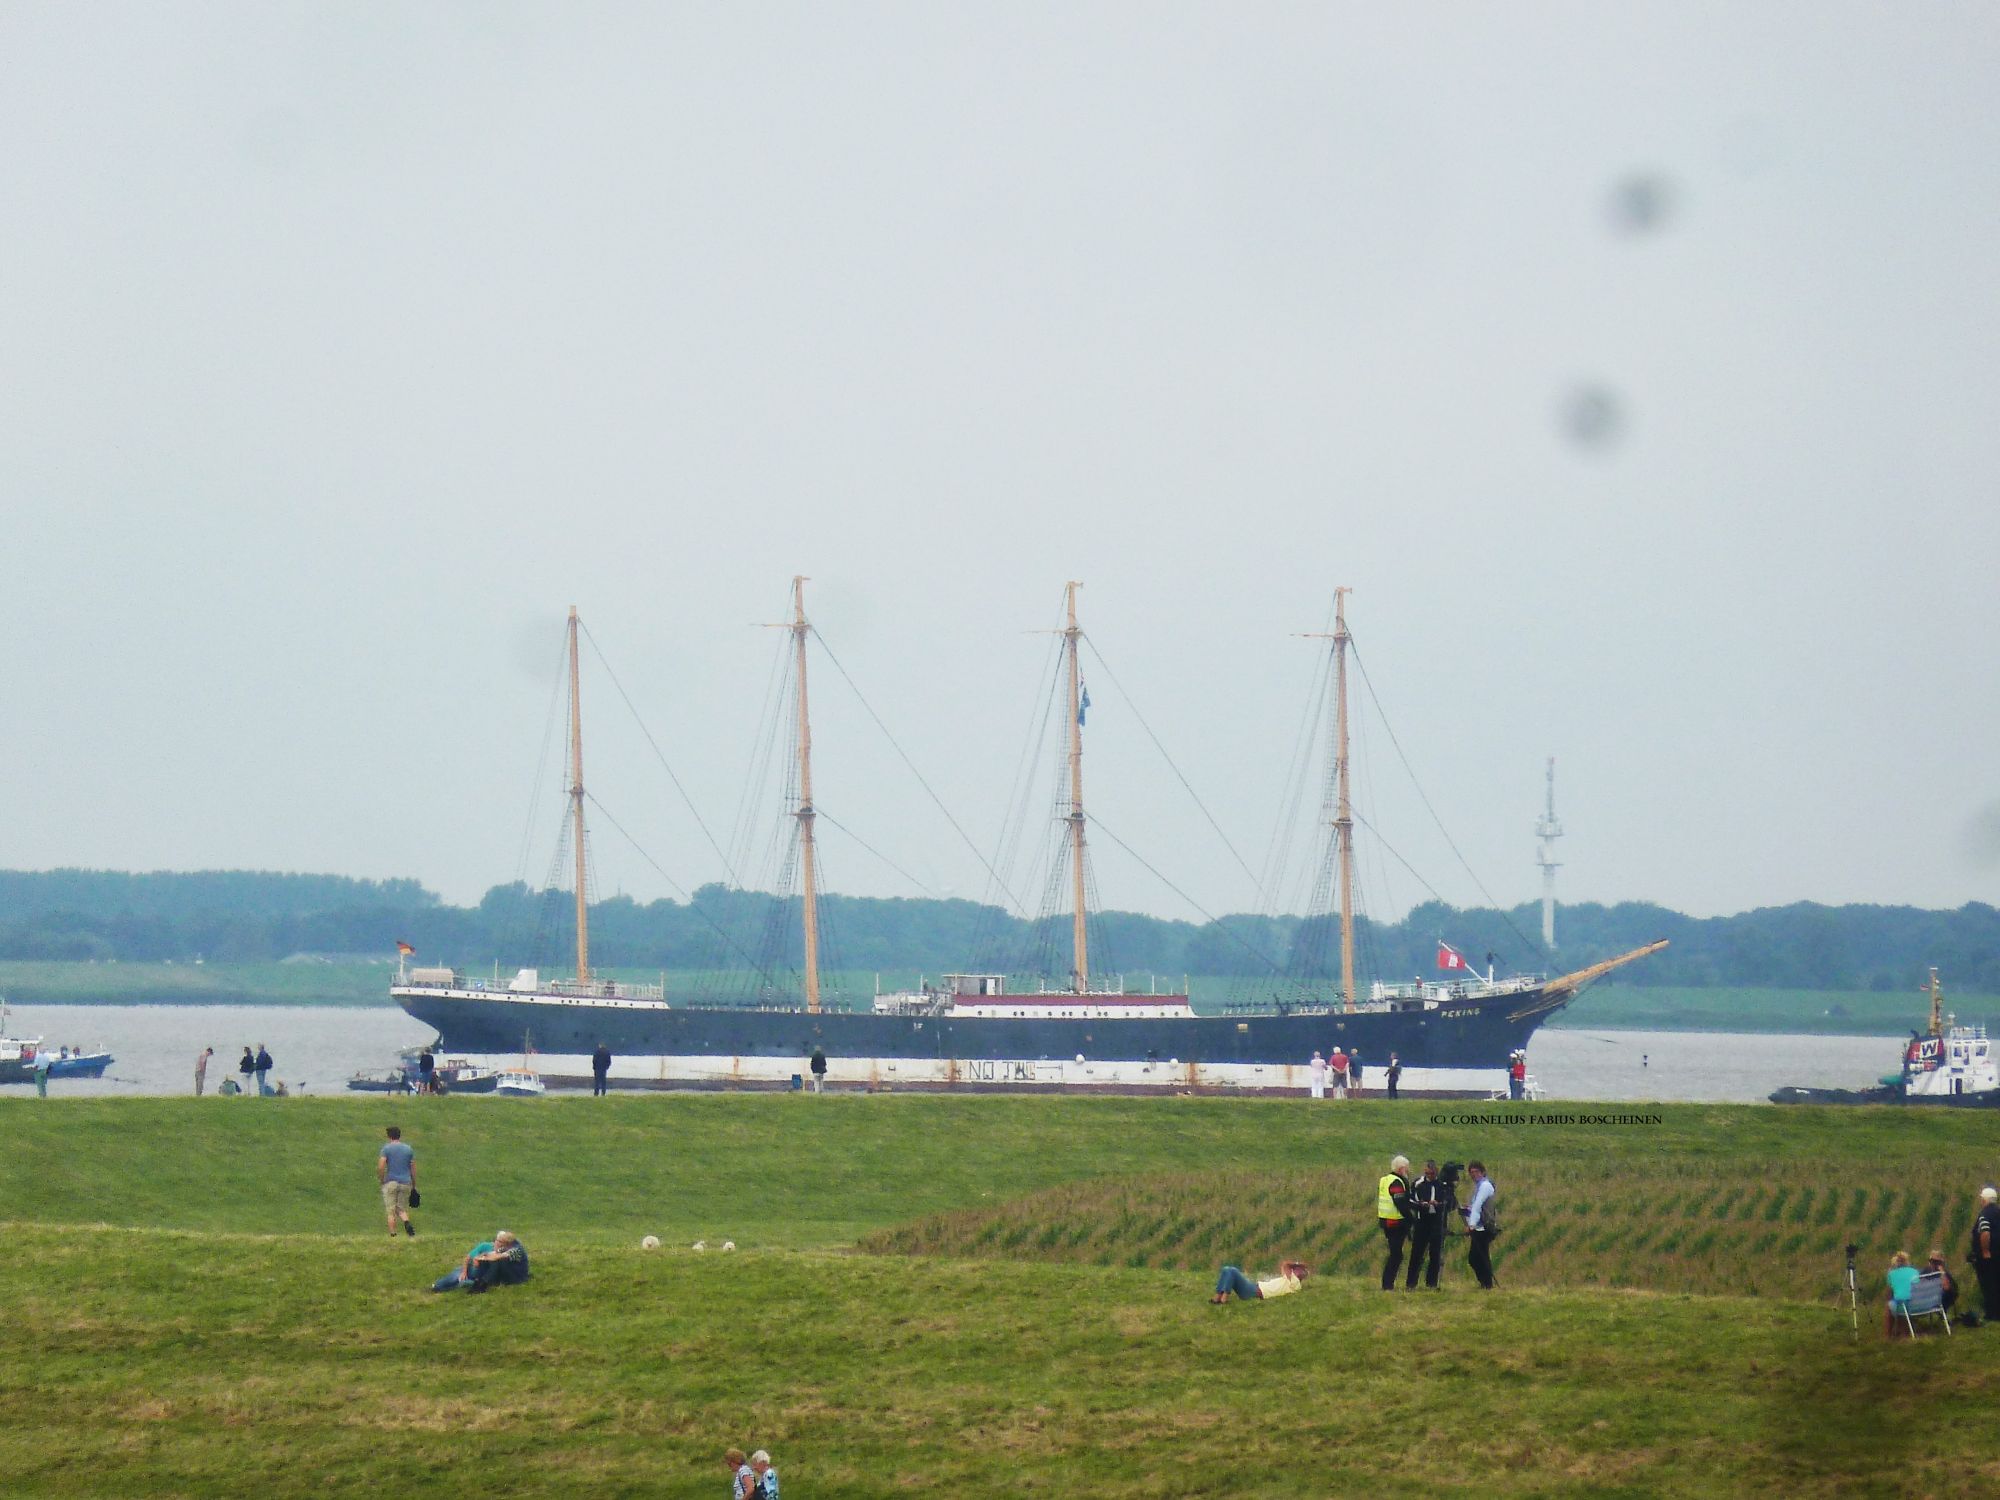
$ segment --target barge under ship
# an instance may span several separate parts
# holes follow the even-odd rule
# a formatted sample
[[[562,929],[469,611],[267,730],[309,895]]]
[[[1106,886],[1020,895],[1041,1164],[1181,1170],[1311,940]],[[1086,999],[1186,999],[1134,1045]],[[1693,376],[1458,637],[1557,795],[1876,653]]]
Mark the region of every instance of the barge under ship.
[[[1313,1052],[1356,1054],[1375,1080],[1394,1052],[1402,1064],[1401,1087],[1422,1092],[1482,1092],[1503,1079],[1510,1053],[1526,1046],[1536,1028],[1603,974],[1666,946],[1660,941],[1559,977],[1460,974],[1440,982],[1377,983],[1356,995],[1352,909],[1353,825],[1348,786],[1344,590],[1337,591],[1333,643],[1337,689],[1334,831],[1340,885],[1341,985],[1338,995],[1319,1003],[1235,1005],[1218,1014],[1197,1013],[1186,993],[1135,993],[1092,975],[1086,922],[1080,680],[1075,583],[1065,589],[1068,723],[1066,842],[1074,903],[1070,984],[1010,989],[1007,974],[963,972],[913,992],[877,995],[867,1010],[823,1007],[819,986],[810,740],[805,683],[806,618],[800,578],[793,585],[797,681],[798,829],[804,929],[802,991],[797,1004],[734,1004],[591,975],[589,964],[576,611],[569,615],[570,797],[576,853],[576,976],[545,980],[536,968],[491,981],[469,978],[458,969],[400,965],[390,995],[405,1012],[435,1029],[446,1051],[498,1067],[533,1032],[543,1073],[560,1083],[588,1079],[593,1049],[609,1048],[614,1082],[629,1087],[784,1087],[805,1074],[813,1053],[823,1054],[830,1086],[928,1090],[1301,1091]]]

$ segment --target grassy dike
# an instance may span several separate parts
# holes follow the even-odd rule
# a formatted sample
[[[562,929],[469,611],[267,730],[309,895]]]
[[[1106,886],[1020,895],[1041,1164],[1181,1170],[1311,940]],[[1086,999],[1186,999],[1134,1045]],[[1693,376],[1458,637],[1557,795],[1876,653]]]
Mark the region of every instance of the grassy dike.
[[[1514,1495],[1973,1494],[2000,1482],[1989,1417],[2000,1404],[2000,1329],[1888,1345],[1870,1305],[1855,1343],[1839,1287],[1840,1245],[1854,1237],[1873,1280],[1893,1247],[1962,1249],[1973,1191],[2000,1172],[1995,1123],[1975,1115],[1700,1106],[1515,1108],[1402,1104],[1179,1099],[695,1096],[544,1100],[2,1100],[0,1493],[34,1496],[365,1494],[720,1495],[724,1446],[771,1447],[790,1495],[1284,1496],[1362,1494],[1391,1482],[1387,1455],[1423,1445],[1425,1491]],[[1439,1296],[1374,1290],[1373,1178],[1395,1152],[1485,1157],[1506,1196],[1498,1295],[1475,1293],[1459,1258]],[[431,1297],[423,1289],[464,1247],[504,1223],[534,1252],[535,1281],[483,1297]],[[378,1220],[371,1161],[389,1118],[415,1142],[426,1200],[417,1241],[390,1241]],[[1306,1250],[1325,1272],[1295,1299],[1217,1309],[1202,1301],[1220,1259],[1262,1270],[1280,1248]],[[1512,1116],[1608,1114],[1628,1122],[1502,1123]],[[742,1249],[697,1255],[687,1245],[728,1237]]]

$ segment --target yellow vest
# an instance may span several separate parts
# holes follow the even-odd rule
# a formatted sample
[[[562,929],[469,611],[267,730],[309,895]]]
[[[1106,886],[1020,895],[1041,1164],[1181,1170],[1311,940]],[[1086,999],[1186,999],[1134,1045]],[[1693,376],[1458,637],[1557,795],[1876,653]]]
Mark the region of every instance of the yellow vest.
[[[1383,1175],[1378,1184],[1378,1218],[1391,1221],[1400,1221],[1403,1217],[1391,1194],[1391,1184],[1403,1181],[1395,1172]]]

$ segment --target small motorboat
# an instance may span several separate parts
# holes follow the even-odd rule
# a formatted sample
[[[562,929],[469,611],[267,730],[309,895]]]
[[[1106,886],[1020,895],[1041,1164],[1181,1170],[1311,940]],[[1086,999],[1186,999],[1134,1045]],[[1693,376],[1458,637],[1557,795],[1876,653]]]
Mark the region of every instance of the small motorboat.
[[[48,1062],[49,1078],[101,1078],[114,1059],[108,1051],[87,1052],[73,1048],[63,1048],[53,1057],[44,1048],[40,1057]]]
[[[399,1068],[381,1073],[356,1073],[345,1085],[351,1091],[378,1093],[421,1093],[421,1055],[426,1049],[420,1046],[399,1050]],[[433,1075],[440,1093],[488,1093],[494,1090],[496,1075],[493,1070],[475,1065],[465,1058],[436,1058]]]
[[[535,1067],[531,1031],[524,1036],[524,1052],[521,1067],[499,1070],[495,1077],[494,1091],[499,1094],[515,1097],[541,1097],[546,1091],[546,1086]]]
[[[546,1091],[546,1085],[536,1071],[526,1067],[500,1070],[494,1077],[493,1093],[515,1097],[541,1097]]]

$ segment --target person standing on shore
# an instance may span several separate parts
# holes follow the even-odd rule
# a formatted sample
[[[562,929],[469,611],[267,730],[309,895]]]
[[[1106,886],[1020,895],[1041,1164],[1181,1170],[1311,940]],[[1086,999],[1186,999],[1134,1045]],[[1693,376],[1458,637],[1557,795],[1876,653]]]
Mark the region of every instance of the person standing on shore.
[[[1314,1100],[1324,1100],[1327,1065],[1326,1060],[1319,1051],[1315,1049],[1308,1065],[1309,1073],[1310,1097]]]
[[[427,1095],[436,1094],[436,1061],[430,1047],[426,1045],[420,1053],[418,1061],[419,1079],[419,1092]]]
[[[1348,1060],[1346,1055],[1337,1044],[1329,1059],[1335,1100],[1343,1100],[1347,1099],[1348,1069]]]
[[[243,1051],[243,1055],[236,1068],[240,1076],[240,1088],[242,1093],[249,1094],[252,1089],[256,1068],[255,1056],[252,1048],[246,1045]]]
[[[1983,1188],[1980,1197],[1981,1206],[1972,1229],[1970,1257],[1981,1292],[1983,1317],[1990,1323],[2000,1318],[2000,1191],[1990,1185]]]
[[[273,1060],[264,1044],[260,1042],[254,1061],[255,1065],[254,1069],[258,1096],[263,1097],[267,1091],[266,1076],[274,1065]]]
[[[1398,1089],[1402,1068],[1398,1055],[1392,1051],[1386,1070],[1387,1097],[1393,1100],[1399,1097]]]
[[[209,1059],[213,1054],[214,1049],[208,1046],[198,1055],[195,1066],[195,1093],[197,1097],[202,1097],[205,1091],[205,1078]]]
[[[600,1041],[592,1055],[593,1087],[593,1096],[605,1096],[608,1092],[607,1078],[612,1061],[612,1056],[607,1045]]]
[[[1467,1172],[1476,1185],[1470,1205],[1461,1210],[1466,1218],[1469,1242],[1468,1261],[1482,1289],[1494,1289],[1495,1281],[1490,1255],[1491,1242],[1497,1232],[1497,1221],[1494,1208],[1495,1189],[1482,1162],[1474,1160],[1467,1165]]]
[[[827,1061],[822,1050],[816,1047],[810,1059],[813,1091],[816,1095],[823,1092],[823,1085],[827,1070]]]
[[[50,1056],[45,1050],[37,1049],[33,1071],[34,1079],[38,1097],[46,1098],[51,1062]]]
[[[405,1235],[414,1237],[416,1231],[409,1215],[410,1200],[415,1190],[413,1148],[402,1141],[399,1127],[386,1127],[387,1141],[378,1155],[378,1176],[390,1237],[395,1239],[399,1226]]]

